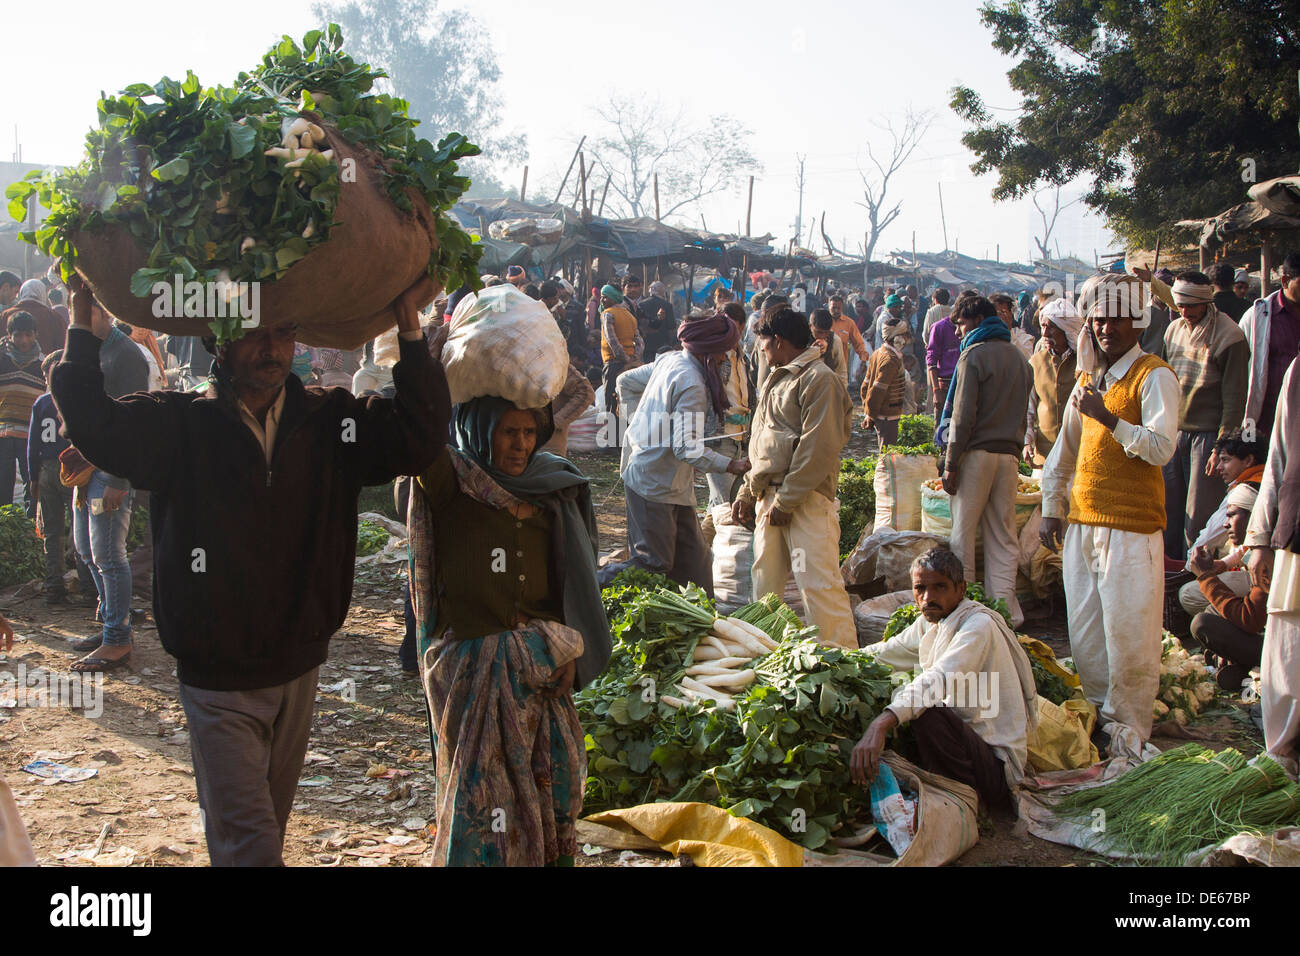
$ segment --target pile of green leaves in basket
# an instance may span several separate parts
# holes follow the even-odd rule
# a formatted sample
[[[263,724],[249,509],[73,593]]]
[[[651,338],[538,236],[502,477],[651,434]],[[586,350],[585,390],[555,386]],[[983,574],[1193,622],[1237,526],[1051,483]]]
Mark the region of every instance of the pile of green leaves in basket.
[[[445,214],[470,184],[456,173],[458,160],[480,152],[459,133],[448,134],[436,145],[418,137],[405,100],[374,90],[385,73],[353,60],[345,51],[338,26],[308,32],[301,45],[285,36],[250,73],[240,73],[232,86],[204,87],[191,71],[184,79],[135,84],[98,101],[98,126],[87,133],[85,161],[60,173],[35,173],[5,189],[12,218],[25,221],[32,195],[50,212],[37,231],[20,234],[50,256],[60,257],[65,280],[76,266],[75,234],[121,226],[148,252],[148,261],[131,276],[131,293],[147,297],[155,283],[180,275],[185,280],[240,282],[276,279],[329,237],[339,196],[341,172],[323,128],[336,129],[348,143],[365,149],[381,172],[384,189],[398,210],[412,212],[411,190],[423,197],[434,215],[437,242],[428,271],[449,290],[478,279],[479,246]],[[217,320],[212,331],[222,340],[238,336],[239,318]],[[305,111],[320,119],[320,126],[300,116]]]
[[[611,662],[602,676],[574,697],[586,735],[588,778],[584,809],[588,813],[658,801],[704,801],[757,821],[809,848],[823,847],[834,834],[851,832],[853,821],[869,819],[867,789],[849,784],[849,752],[871,720],[890,702],[890,671],[863,652],[824,648],[815,641],[816,628],[804,627],[795,614],[772,594],[722,619],[704,593],[694,586],[679,587],[662,577],[640,573],[633,579],[621,575],[602,593],[616,641]]]

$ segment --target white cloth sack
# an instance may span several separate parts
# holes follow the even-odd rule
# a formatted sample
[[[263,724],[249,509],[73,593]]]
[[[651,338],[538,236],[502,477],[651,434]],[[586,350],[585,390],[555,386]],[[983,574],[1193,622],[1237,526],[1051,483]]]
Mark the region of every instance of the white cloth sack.
[[[569,361],[565,342],[554,318],[543,304],[507,284],[483,289],[479,294],[466,296],[455,308],[442,358],[453,403],[459,404],[480,396],[497,395],[522,408],[543,408],[559,394],[566,381]]]

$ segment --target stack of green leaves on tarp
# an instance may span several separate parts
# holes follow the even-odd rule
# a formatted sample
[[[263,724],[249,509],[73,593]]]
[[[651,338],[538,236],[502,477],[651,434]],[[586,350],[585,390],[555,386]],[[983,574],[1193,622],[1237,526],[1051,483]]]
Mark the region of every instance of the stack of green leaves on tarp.
[[[808,636],[816,633],[771,594],[735,614],[779,641],[777,649],[754,663],[758,681],[736,699],[735,711],[725,712],[706,700],[674,707],[659,702],[659,693],[677,684],[715,612],[701,591],[640,572],[623,573],[602,593],[616,642],[610,664],[600,678],[574,696],[587,741],[588,777],[584,810],[591,812],[663,800],[699,800],[728,808],[734,815],[749,817],[810,848],[822,847],[836,827],[867,812],[867,792],[849,783],[849,752],[868,724],[890,700],[889,669],[862,652],[823,648]]]
[[[1300,790],[1277,763],[1262,755],[1249,763],[1235,748],[1215,752],[1191,743],[1168,751],[1126,772],[1110,783],[1069,793],[1056,801],[1053,808],[1060,817],[1089,827],[1109,849],[1139,862],[1181,866],[1190,854],[1242,832],[1262,834],[1300,822]]]

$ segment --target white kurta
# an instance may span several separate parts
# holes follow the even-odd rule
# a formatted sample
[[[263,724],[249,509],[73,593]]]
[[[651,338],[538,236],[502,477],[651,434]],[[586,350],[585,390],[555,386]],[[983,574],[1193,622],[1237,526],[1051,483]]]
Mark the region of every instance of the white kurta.
[[[1162,532],[1144,534],[1102,527],[1071,524],[1066,531],[1062,556],[1071,649],[1085,696],[1099,707],[1101,728],[1112,736],[1111,753],[1140,760],[1151,729],[1153,707],[1159,686],[1164,578]],[[1169,369],[1157,368],[1147,376],[1140,390],[1142,423],[1118,422],[1112,434],[1127,454],[1160,468],[1172,457],[1176,443],[1180,392],[1177,379]],[[1065,411],[1061,432],[1045,464],[1042,483],[1044,517],[1066,518],[1068,514],[1068,490],[1075,472],[1083,420],[1073,401],[1080,388],[1077,384]],[[1136,346],[1109,368],[1097,386],[1102,393],[1125,376],[1143,352]]]
[[[1294,775],[1300,742],[1300,556],[1281,549],[1274,551],[1273,574],[1267,606],[1268,614],[1261,664],[1261,702],[1266,750],[1270,756],[1280,759]],[[1290,450],[1287,444],[1285,423],[1300,410],[1291,408],[1288,399],[1290,380],[1296,369],[1294,361],[1286,373],[1274,422],[1266,466],[1259,494],[1247,529],[1246,544],[1250,547],[1270,547],[1278,510],[1278,495]]]
[[[914,719],[931,706],[951,708],[1002,759],[1008,787],[1015,787],[1024,776],[1027,759],[1027,735],[1030,729],[1027,699],[1036,696],[1028,658],[1013,634],[995,613],[966,598],[944,620],[932,625],[922,617],[889,640],[868,648],[878,661],[900,671],[921,670],[917,677],[897,693],[889,706],[902,724]]]

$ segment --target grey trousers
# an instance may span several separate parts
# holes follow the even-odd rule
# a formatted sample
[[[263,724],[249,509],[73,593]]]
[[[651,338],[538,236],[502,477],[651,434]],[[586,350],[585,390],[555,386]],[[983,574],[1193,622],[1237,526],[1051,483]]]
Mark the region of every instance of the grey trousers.
[[[704,540],[694,508],[690,506],[661,504],[647,500],[630,489],[626,489],[626,507],[630,558],[626,564],[665,575],[680,584],[695,583],[713,598],[712,555]]]
[[[283,840],[305,757],[313,715],[319,667],[314,669],[283,685],[246,691],[213,691],[180,684],[180,698],[187,717],[198,794],[211,866],[283,866]]]
[[[1166,525],[1164,546],[1166,556],[1177,559],[1186,559],[1190,545],[1194,542],[1227,493],[1225,482],[1217,475],[1205,476],[1205,465],[1213,452],[1216,436],[1214,432],[1179,432],[1177,438],[1174,455],[1162,469],[1165,488]]]

